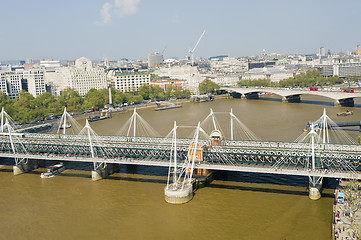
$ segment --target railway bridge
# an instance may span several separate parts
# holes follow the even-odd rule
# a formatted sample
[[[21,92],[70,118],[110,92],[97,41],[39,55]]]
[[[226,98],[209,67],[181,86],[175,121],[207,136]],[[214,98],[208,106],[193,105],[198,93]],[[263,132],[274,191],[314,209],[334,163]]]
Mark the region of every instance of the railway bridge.
[[[172,195],[175,202],[189,200],[190,194],[189,190],[185,199],[178,196],[174,198],[173,194],[184,190],[184,185],[191,185],[192,173],[201,173],[205,170],[220,170],[308,176],[310,180],[310,197],[316,199],[320,197],[319,192],[323,177],[361,179],[361,145],[351,144],[333,144],[329,142],[328,137],[327,115],[324,113],[319,122],[324,122],[316,129],[313,125],[309,132],[303,137],[302,141],[291,142],[262,141],[257,139],[241,140],[234,140],[233,134],[229,140],[223,139],[221,133],[215,124],[212,132],[207,139],[198,136],[203,131],[199,122],[193,138],[178,138],[176,133],[180,126],[175,125],[172,131],[173,137],[160,138],[156,137],[144,137],[136,136],[135,131],[133,136],[106,136],[96,135],[88,122],[80,133],[75,135],[30,133],[16,133],[7,119],[5,124],[1,126],[0,149],[0,158],[15,158],[14,174],[20,174],[28,171],[32,168],[29,163],[43,160],[85,162],[92,162],[94,166],[92,173],[93,180],[98,180],[112,173],[118,164],[125,164],[169,167],[167,190],[172,186]],[[215,123],[214,112],[211,110],[210,119]],[[233,114],[231,111],[231,126],[235,125],[232,119]],[[173,174],[173,183],[170,183],[171,177]]]

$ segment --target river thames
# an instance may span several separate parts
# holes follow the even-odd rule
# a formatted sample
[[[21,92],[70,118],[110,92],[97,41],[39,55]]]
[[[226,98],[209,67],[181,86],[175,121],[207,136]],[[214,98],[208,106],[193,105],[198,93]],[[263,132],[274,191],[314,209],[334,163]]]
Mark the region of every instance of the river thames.
[[[149,167],[120,166],[120,172],[96,182],[91,181],[91,172],[92,164],[64,163],[67,169],[59,176],[47,179],[40,179],[40,173],[46,170],[42,168],[15,177],[12,172],[12,162],[1,160],[0,173],[0,239],[233,239],[331,239],[332,212],[334,180],[325,179],[322,199],[315,201],[309,200],[307,191],[308,181],[307,177],[295,177],[276,175],[223,172],[217,174],[216,179],[207,187],[196,190],[194,198],[188,203],[181,205],[171,205],[164,201],[164,189],[166,182],[167,168]],[[262,140],[283,141],[293,141],[301,134],[307,122],[318,120],[325,107],[329,117],[336,122],[349,121],[359,121],[361,109],[356,101],[356,108],[347,108],[355,113],[350,117],[337,117],[336,113],[346,111],[344,107],[333,107],[332,103],[322,98],[305,98],[302,103],[281,103],[279,99],[269,98],[262,100],[221,99],[205,103],[185,103],[179,108],[156,112],[153,108],[138,109],[138,113],[155,129],[163,136],[168,134],[176,120],[178,125],[195,125],[209,114],[210,108],[215,112],[229,112],[231,108],[237,117]],[[132,115],[132,111],[114,114],[113,118],[91,123],[95,132],[100,135],[114,135]],[[229,120],[224,114],[217,118],[222,125],[226,125]],[[347,131],[355,139],[360,132],[354,131]],[[79,123],[84,126],[85,120],[80,118]],[[47,166],[52,162],[46,162]]]

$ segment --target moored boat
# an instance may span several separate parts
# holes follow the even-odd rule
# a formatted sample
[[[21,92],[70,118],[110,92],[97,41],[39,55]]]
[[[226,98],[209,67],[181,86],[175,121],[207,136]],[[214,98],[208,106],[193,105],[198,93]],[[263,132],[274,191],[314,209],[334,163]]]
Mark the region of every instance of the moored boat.
[[[47,171],[43,173],[41,173],[41,178],[48,178],[52,177],[56,175],[58,175],[63,171],[65,170],[64,164],[62,163],[58,163],[60,164],[53,165],[47,168]]]

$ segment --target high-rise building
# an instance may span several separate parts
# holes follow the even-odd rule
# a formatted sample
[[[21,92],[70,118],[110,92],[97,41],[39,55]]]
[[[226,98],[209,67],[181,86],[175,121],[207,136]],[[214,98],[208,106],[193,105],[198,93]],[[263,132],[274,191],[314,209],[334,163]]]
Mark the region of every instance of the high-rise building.
[[[148,67],[152,68],[155,67],[155,66],[163,63],[163,55],[157,52],[153,53],[148,56]]]
[[[23,85],[24,85],[22,81],[23,77],[23,72],[21,71],[13,71],[11,72],[7,72],[5,75],[5,79],[6,79],[8,95],[10,99],[15,99],[20,91],[23,90]],[[25,88],[24,90],[26,90]]]
[[[42,69],[36,69],[32,68],[30,69],[24,70],[23,75],[23,80],[24,78],[27,82],[28,92],[34,96],[35,97],[36,97],[45,92],[46,92],[45,82],[44,79],[44,70]]]
[[[116,71],[111,74],[110,79],[111,84],[114,88],[122,91],[125,92],[137,91],[140,86],[145,85],[149,85],[150,83],[150,73],[146,71]]]
[[[78,91],[81,96],[84,96],[91,88],[100,89],[107,88],[107,78],[104,69],[100,68],[93,68],[91,60],[83,57],[76,60],[74,66],[52,69],[54,70],[47,70],[45,73],[45,79],[46,83],[49,87],[50,92],[56,96],[60,95],[63,90],[68,87],[72,88]]]
[[[326,56],[326,51],[325,47],[320,47],[319,52],[319,56],[324,57],[322,56]]]
[[[8,91],[6,77],[6,72],[0,72],[0,91],[4,93],[4,94],[8,94]]]

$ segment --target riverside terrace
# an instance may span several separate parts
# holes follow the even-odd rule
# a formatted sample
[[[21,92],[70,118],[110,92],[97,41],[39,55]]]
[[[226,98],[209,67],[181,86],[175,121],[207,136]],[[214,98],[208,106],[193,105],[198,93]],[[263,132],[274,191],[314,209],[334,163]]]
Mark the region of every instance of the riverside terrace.
[[[311,95],[320,96],[334,100],[334,106],[341,106],[354,107],[354,98],[361,98],[361,92],[352,93],[340,92],[328,91],[324,91],[320,90],[316,91],[293,89],[294,90],[289,89],[275,88],[253,88],[231,87],[222,87],[221,90],[225,90],[231,94],[236,94],[234,95],[240,94],[242,98],[253,99],[259,99],[259,93],[270,93],[282,97],[283,102],[301,102],[301,95]]]
[[[186,172],[191,177],[194,169],[201,169],[235,171],[276,174],[308,176],[310,181],[310,199],[317,199],[321,196],[319,192],[323,177],[336,178],[361,179],[361,145],[351,144],[330,144],[323,131],[329,131],[327,124],[328,117],[325,112],[319,120],[324,123],[318,130],[314,127],[304,136],[304,141],[296,142],[278,142],[255,140],[223,140],[216,128],[209,135],[201,129],[199,122],[197,129],[197,137],[202,130],[208,137],[196,139],[144,137],[135,136],[136,130],[134,126],[134,136],[103,136],[95,135],[88,122],[81,132],[84,133],[75,135],[19,133],[14,132],[8,120],[1,128],[3,132],[0,138],[0,158],[15,158],[14,175],[20,174],[30,170],[29,158],[33,163],[42,160],[85,162],[91,162],[95,165],[92,174],[92,180],[98,180],[105,177],[117,168],[118,164],[127,164],[170,167],[174,165],[170,161],[176,159],[176,164],[182,168],[181,172]],[[231,126],[234,126],[235,117],[231,111]],[[215,122],[214,114],[211,110],[210,118]],[[171,132],[175,133],[179,127],[175,125]],[[134,111],[134,123],[138,114]],[[198,156],[196,161],[194,155]]]

